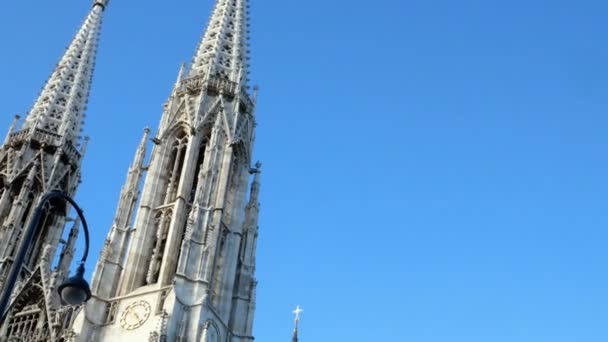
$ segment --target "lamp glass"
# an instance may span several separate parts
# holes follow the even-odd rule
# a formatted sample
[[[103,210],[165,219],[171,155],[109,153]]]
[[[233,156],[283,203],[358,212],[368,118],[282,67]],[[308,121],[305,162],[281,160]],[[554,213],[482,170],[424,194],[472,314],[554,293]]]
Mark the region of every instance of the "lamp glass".
[[[84,303],[88,298],[86,290],[78,286],[74,286],[74,283],[64,287],[61,292],[61,296],[64,301],[65,302],[70,305],[78,305]]]

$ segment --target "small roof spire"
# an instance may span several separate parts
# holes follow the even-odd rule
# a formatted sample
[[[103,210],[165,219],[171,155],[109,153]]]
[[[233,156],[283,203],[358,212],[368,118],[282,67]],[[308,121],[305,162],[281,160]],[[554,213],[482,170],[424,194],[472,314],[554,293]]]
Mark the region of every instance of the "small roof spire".
[[[250,205],[259,205],[258,200],[259,202],[260,187],[261,185],[260,176],[262,172],[262,163],[258,160],[254,166],[254,167],[250,168],[249,173],[254,175],[253,180],[251,184],[250,191],[250,197],[249,201]]]
[[[295,315],[295,325],[294,332],[292,340],[292,342],[298,342],[298,329],[300,318],[301,313],[305,310],[301,309],[299,305],[298,304],[296,308],[293,312]]]
[[[174,90],[177,90],[179,87],[181,82],[184,78],[185,72],[187,67],[186,63],[182,63],[180,66],[180,67],[176,81],[174,85]]]
[[[13,134],[17,127],[17,125],[20,119],[20,115],[16,114],[14,118],[12,123],[10,127],[4,142],[4,144],[7,144],[9,140],[11,135]]]
[[[146,154],[146,147],[148,138],[150,131],[151,131],[149,127],[145,127],[143,131],[144,132],[141,140],[136,152],[134,160],[132,165],[131,166],[132,169],[140,169],[143,167]]]

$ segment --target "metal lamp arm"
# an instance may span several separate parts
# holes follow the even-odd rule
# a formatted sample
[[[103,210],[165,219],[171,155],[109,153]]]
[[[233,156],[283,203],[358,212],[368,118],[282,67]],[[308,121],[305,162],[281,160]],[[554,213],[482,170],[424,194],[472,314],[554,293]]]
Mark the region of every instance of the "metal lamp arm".
[[[41,202],[41,206],[48,201],[56,197],[60,197],[69,202],[76,211],[82,223],[85,237],[85,246],[82,259],[81,260],[81,265],[85,262],[88,256],[89,248],[89,232],[87,222],[85,218],[82,210],[73,199],[66,194],[62,192],[58,191],[52,191],[43,197]]]
[[[89,244],[89,237],[88,226],[82,210],[71,197],[60,191],[51,191],[43,196],[40,200],[36,208],[31,222],[25,231],[24,237],[21,242],[15,259],[4,284],[4,288],[0,297],[0,324],[6,317],[8,304],[11,294],[19,273],[22,267],[27,249],[39,229],[40,222],[45,204],[49,201],[55,198],[61,198],[69,202],[78,214],[81,220],[85,234],[85,247],[83,256],[78,271],[84,274],[84,264],[88,256]]]

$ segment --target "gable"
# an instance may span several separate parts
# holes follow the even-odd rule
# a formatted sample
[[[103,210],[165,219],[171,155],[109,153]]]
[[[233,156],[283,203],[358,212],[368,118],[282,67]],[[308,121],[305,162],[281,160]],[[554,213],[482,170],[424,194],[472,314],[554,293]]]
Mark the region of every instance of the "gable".
[[[40,269],[38,269],[30,277],[23,287],[19,291],[9,308],[5,324],[2,330],[3,336],[10,341],[14,339],[30,341],[43,341],[50,340],[51,333],[49,329],[46,299]]]

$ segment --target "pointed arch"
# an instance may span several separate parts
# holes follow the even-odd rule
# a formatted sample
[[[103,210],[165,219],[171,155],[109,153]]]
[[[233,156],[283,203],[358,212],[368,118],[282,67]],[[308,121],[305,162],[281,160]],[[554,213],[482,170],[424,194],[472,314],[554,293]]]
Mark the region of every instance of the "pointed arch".
[[[155,236],[152,244],[153,252],[149,262],[145,286],[155,284],[158,282],[163,259],[166,252],[166,248],[169,230],[170,225],[173,217],[173,212],[170,208],[165,210],[160,210],[155,214],[154,219]]]
[[[36,229],[37,233],[34,237],[26,255],[24,264],[28,266],[31,269],[38,265],[42,257],[46,245],[51,243],[50,238],[61,219],[67,215],[67,205],[64,200],[58,199],[51,199],[45,207],[40,223],[40,228]],[[27,217],[28,224],[31,219],[31,217]],[[38,201],[32,200],[33,204]],[[55,244],[51,245],[56,248]]]
[[[178,121],[174,123],[167,129],[163,132],[161,133],[160,138],[164,140],[166,139],[169,140],[176,137],[176,136],[185,134],[189,136],[190,136],[190,132],[192,131],[192,128],[186,121],[182,120],[178,120]]]
[[[3,222],[10,228],[7,233],[5,242],[5,235],[0,243],[7,244],[6,257],[11,257],[15,255],[17,247],[19,246],[21,238],[21,233],[28,224],[33,215],[36,202],[42,192],[42,186],[36,177],[31,177],[31,175],[22,175],[12,182],[8,191],[10,191],[7,199],[10,203],[6,209],[8,219],[10,217],[11,222]],[[29,265],[28,258],[26,258],[26,265]]]
[[[219,98],[216,100],[204,110],[205,113],[197,128],[197,132],[208,130],[210,132],[217,119],[217,116],[220,115],[223,110],[223,106],[221,98]]]
[[[167,157],[164,162],[163,169],[169,171],[164,173],[161,177],[159,196],[159,205],[172,203],[177,198],[179,186],[182,178],[184,164],[188,145],[191,138],[187,125],[177,125],[170,130],[168,136],[164,140],[164,153]]]
[[[193,180],[189,197],[188,202],[190,204],[194,203],[198,189],[199,184],[203,182],[204,178],[204,169],[203,171],[204,164],[207,159],[207,149],[210,137],[210,133],[206,134],[208,135],[203,135],[199,147],[198,145],[197,159],[195,169],[193,176]]]
[[[219,342],[221,341],[219,328],[215,322],[211,320],[207,320],[204,324],[203,330],[201,338],[201,342]]]
[[[46,305],[45,294],[43,288],[40,270],[37,270],[29,279],[12,304],[7,315],[6,322],[2,329],[4,337],[9,340],[46,341],[50,339],[50,333]]]

